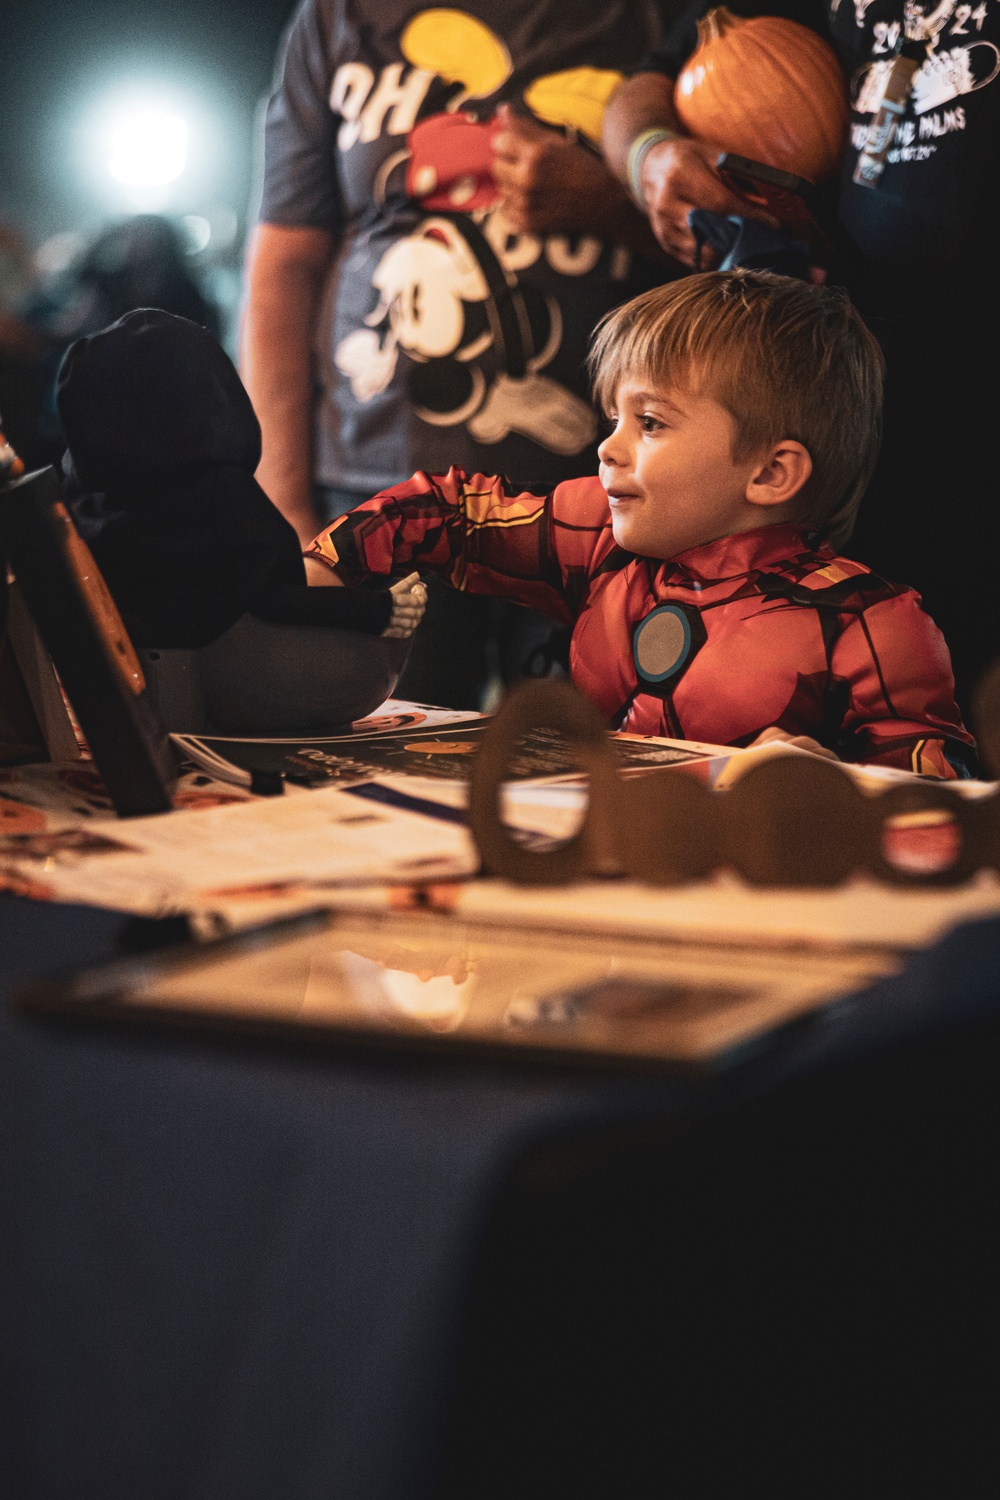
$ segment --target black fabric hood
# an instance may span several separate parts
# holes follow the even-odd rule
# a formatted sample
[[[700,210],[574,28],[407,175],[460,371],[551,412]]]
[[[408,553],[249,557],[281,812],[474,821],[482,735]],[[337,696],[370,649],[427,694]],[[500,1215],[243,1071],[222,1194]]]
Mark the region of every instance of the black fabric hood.
[[[151,308],[132,311],[110,326],[71,345],[62,361],[57,379],[57,403],[77,477],[86,488],[112,494],[138,486],[156,488],[180,472],[194,468],[228,466],[253,474],[261,456],[261,432],[252,404],[231,361],[212,334],[187,319]]]

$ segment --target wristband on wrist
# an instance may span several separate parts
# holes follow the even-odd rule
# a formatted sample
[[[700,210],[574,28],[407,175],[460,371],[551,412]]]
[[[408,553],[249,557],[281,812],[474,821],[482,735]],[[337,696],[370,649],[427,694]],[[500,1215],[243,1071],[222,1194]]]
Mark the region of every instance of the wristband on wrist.
[[[680,133],[667,127],[651,127],[640,132],[631,143],[627,157],[627,180],[630,193],[634,201],[642,212],[646,213],[646,205],[641,185],[641,170],[646,155],[650,149],[663,142],[677,139]]]

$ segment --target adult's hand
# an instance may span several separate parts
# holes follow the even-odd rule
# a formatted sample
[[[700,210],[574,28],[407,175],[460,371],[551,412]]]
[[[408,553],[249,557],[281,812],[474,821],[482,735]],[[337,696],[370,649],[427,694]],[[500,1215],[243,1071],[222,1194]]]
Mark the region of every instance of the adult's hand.
[[[690,211],[695,207],[719,213],[762,216],[727,188],[714,170],[720,147],[686,137],[673,105],[674,80],[660,73],[640,73],[624,80],[610,97],[603,120],[603,148],[608,164],[619,181],[629,186],[629,158],[633,143],[647,130],[662,128],[678,133],[674,138],[649,148],[643,157],[640,183],[651,228],[661,248],[684,265],[709,270],[718,258],[706,250],[700,263],[696,265],[696,242],[687,222]]]
[[[525,117],[514,115],[505,104],[497,112],[504,126],[493,139],[493,174],[500,190],[502,211],[517,232],[552,233],[594,233],[610,239],[631,219],[640,220],[624,190],[599,156],[555,131]]]
[[[719,152],[719,147],[687,137],[678,137],[650,147],[642,160],[640,183],[652,230],[662,248],[685,265],[698,269],[711,269],[718,257],[706,247],[699,258],[697,242],[687,220],[692,208],[701,208],[721,214],[764,217],[723,184],[714,168]]]

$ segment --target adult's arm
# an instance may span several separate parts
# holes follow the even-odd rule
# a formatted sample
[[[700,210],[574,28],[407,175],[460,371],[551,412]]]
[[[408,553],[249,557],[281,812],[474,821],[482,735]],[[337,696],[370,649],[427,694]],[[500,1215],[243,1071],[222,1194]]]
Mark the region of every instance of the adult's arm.
[[[314,376],[311,352],[321,291],[334,244],[334,235],[325,229],[261,223],[254,232],[248,258],[248,290],[241,337],[241,372],[262,428],[263,454],[257,477],[261,487],[295,529],[303,545],[311,541],[320,523],[312,502]]]
[[[241,338],[241,371],[263,428],[263,459],[257,476],[262,487],[306,544],[320,524],[312,505],[314,412],[316,391],[312,357],[324,277],[335,244],[343,232],[345,220],[337,173],[336,134],[340,123],[329,104],[330,75],[338,57],[333,32],[339,7],[306,0],[296,12],[281,49],[275,85],[265,116],[263,184],[259,223],[250,243],[247,270],[248,285]]]
[[[610,168],[621,183],[628,187],[628,155],[633,142],[645,130],[660,128],[676,133],[676,138],[651,147],[642,158],[639,187],[652,230],[662,248],[689,266],[696,265],[696,244],[686,218],[694,206],[725,214],[755,215],[746,202],[730,192],[715,173],[714,164],[721,148],[715,143],[696,141],[687,135],[673,107],[674,80],[697,45],[697,22],[719,0],[693,0],[675,22],[658,50],[634,76],[624,81],[610,99],[603,120],[603,149]],[[728,0],[728,9],[745,18],[768,14],[794,20],[830,40],[826,7],[829,0]],[[701,264],[708,269],[707,253]]]
[[[623,82],[611,97],[603,121],[603,148],[609,167],[623,185],[628,186],[628,157],[633,142],[647,129],[671,130],[673,136],[651,146],[642,157],[639,185],[651,228],[661,248],[687,266],[698,267],[696,240],[688,224],[688,214],[696,206],[723,214],[746,214],[748,205],[725,186],[713,168],[720,150],[719,146],[687,137],[673,107],[674,78],[658,72],[642,72]]]

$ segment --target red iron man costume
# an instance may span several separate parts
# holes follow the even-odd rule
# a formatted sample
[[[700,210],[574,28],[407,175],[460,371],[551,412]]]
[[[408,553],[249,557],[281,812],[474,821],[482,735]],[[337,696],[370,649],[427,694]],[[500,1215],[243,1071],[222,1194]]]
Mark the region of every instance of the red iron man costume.
[[[766,527],[694,547],[669,562],[634,556],[615,545],[606,493],[596,477],[565,482],[547,496],[508,493],[503,479],[451,470],[443,477],[418,474],[344,515],[314,540],[306,554],[327,563],[347,585],[404,575],[413,569],[439,574],[458,589],[515,599],[573,627],[570,661],[573,682],[597,704],[611,726],[633,732],[745,746],[768,726],[815,738],[847,761],[870,762],[946,777],[968,774],[974,748],[954,701],[950,660],[943,637],[911,589],[887,582],[788,525]]]

